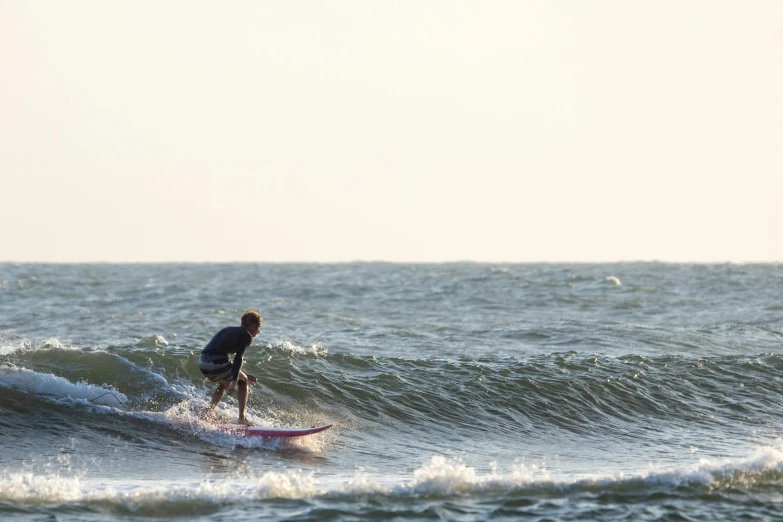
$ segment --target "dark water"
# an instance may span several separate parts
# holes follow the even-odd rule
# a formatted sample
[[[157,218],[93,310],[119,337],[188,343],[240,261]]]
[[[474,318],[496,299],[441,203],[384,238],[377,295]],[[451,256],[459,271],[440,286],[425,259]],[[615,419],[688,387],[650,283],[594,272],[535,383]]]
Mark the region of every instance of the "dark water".
[[[0,265],[0,519],[39,520],[167,519],[181,517],[199,520],[619,520],[776,520],[783,493],[782,405],[783,265],[557,264],[517,265],[454,264],[420,265],[358,263],[337,264]],[[336,425],[323,434],[283,442],[246,439],[221,432],[198,418],[211,392],[196,368],[200,349],[219,328],[236,323],[245,308],[258,308],[266,319],[245,360],[245,369],[260,378],[249,402],[249,413],[258,424],[282,426]],[[237,416],[232,397],[219,412],[229,422]]]

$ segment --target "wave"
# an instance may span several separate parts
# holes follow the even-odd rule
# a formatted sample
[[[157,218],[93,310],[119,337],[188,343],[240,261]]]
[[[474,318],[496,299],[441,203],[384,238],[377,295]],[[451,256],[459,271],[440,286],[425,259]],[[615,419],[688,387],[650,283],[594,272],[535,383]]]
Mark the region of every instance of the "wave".
[[[492,425],[501,433],[540,430],[543,424],[586,435],[601,427],[617,431],[619,426],[658,419],[671,425],[733,423],[766,426],[774,422],[775,403],[783,396],[783,385],[776,379],[783,365],[782,357],[771,354],[693,358],[673,355],[654,357],[631,355],[618,357],[570,352],[553,353],[524,357],[488,357],[472,359],[419,359],[331,354],[319,344],[304,348],[290,342],[252,348],[244,369],[257,375],[262,386],[251,395],[251,410],[267,416],[290,407],[327,417],[336,415],[346,419],[373,419],[379,423],[413,426],[447,426],[451,429],[473,430],[477,424]],[[185,402],[201,408],[210,392],[197,369],[198,351],[156,344],[98,349],[79,349],[48,342],[0,357],[0,386],[35,395],[60,397],[140,411],[163,411]]]
[[[32,394],[47,396],[58,402],[64,401],[74,404],[79,403],[111,406],[122,405],[128,400],[127,396],[111,387],[93,385],[83,381],[73,383],[66,379],[52,374],[43,374],[24,368],[19,368],[12,365],[0,365],[0,385]]]
[[[60,431],[70,431],[82,425],[85,420],[83,416],[75,417],[62,407],[77,408],[84,414],[113,415],[121,418],[127,432],[124,436],[130,438],[148,433],[149,429],[144,426],[133,426],[128,418],[175,430],[215,445],[230,448],[296,449],[311,452],[320,452],[332,440],[329,435],[292,439],[268,439],[230,434],[211,422],[203,420],[202,416],[209,402],[206,396],[186,395],[186,399],[157,411],[147,410],[130,410],[126,405],[128,398],[123,392],[106,385],[99,386],[83,381],[75,382],[50,374],[43,374],[7,365],[0,365],[0,385],[14,392],[0,395],[0,410],[20,411],[18,394],[32,395],[36,398],[24,400],[25,412],[37,412],[38,422]],[[305,426],[324,424],[328,419],[318,415],[288,415],[278,420],[273,413],[265,412],[263,416],[264,426],[300,425]],[[38,429],[24,422],[16,422],[10,414],[5,420],[10,430],[18,432],[17,437],[34,437]],[[217,418],[224,422],[232,422],[237,416],[237,408],[222,403],[216,412]],[[97,429],[113,428],[118,419],[94,417],[90,421],[90,425]],[[263,415],[256,412],[258,419]]]
[[[345,502],[366,501],[370,496],[382,503],[384,498],[392,500],[398,505],[406,500],[464,497],[490,499],[512,504],[523,498],[558,498],[603,495],[611,495],[614,500],[632,502],[654,495],[657,500],[709,495],[713,497],[766,495],[770,487],[779,487],[783,479],[783,452],[778,445],[760,448],[749,458],[720,462],[705,460],[684,468],[629,475],[552,477],[547,468],[516,463],[505,473],[494,468],[487,472],[481,472],[459,460],[435,455],[405,478],[372,476],[360,471],[348,479],[339,480],[298,470],[237,473],[226,478],[148,486],[128,485],[121,482],[98,483],[81,476],[62,476],[57,474],[11,473],[0,479],[0,503],[36,505],[92,505],[114,513],[163,516],[206,514],[223,505],[243,505],[266,499],[328,500]]]

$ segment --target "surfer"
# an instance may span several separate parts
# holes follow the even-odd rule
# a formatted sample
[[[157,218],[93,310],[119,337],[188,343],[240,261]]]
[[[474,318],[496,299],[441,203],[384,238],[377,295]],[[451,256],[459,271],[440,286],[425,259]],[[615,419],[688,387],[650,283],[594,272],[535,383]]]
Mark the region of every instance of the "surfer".
[[[217,382],[218,386],[214,393],[209,407],[205,415],[208,419],[226,392],[230,395],[238,388],[239,416],[238,424],[251,425],[244,415],[249,394],[248,381],[252,386],[257,383],[256,377],[241,371],[245,351],[260,329],[263,318],[256,310],[248,310],[241,316],[241,326],[227,327],[216,333],[202,351],[199,360],[199,367],[208,382]],[[233,362],[229,361],[228,355],[234,353]]]

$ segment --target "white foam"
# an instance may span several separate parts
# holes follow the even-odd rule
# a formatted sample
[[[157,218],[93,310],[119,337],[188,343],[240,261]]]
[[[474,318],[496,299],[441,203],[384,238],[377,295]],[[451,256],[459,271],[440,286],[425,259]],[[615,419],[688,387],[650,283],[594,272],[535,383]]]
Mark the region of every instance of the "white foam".
[[[136,486],[125,483],[113,483],[102,480],[100,484],[95,484],[77,477],[66,477],[55,474],[47,475],[37,475],[30,473],[11,473],[0,479],[0,500],[10,502],[53,504],[68,502],[109,502],[121,505],[133,511],[150,504],[186,502],[193,501],[217,504],[227,502],[240,503],[269,498],[306,498],[317,494],[316,484],[311,473],[298,471],[266,472],[259,476],[216,481],[208,480],[197,483],[168,484],[164,486]]]
[[[78,348],[64,344],[58,338],[50,338],[32,343],[23,339],[13,343],[0,336],[0,356],[5,356],[28,351],[33,351],[47,349],[78,351]]]
[[[498,473],[495,467],[489,473],[482,473],[458,459],[450,459],[440,456],[433,456],[429,461],[413,472],[413,480],[392,487],[391,492],[398,494],[467,494],[490,490],[509,490],[521,487],[530,486],[548,489],[565,490],[573,487],[608,486],[619,484],[650,486],[669,486],[694,485],[706,487],[720,487],[752,486],[760,473],[771,471],[783,472],[783,444],[779,442],[776,446],[767,446],[757,449],[750,457],[741,459],[700,459],[696,464],[673,470],[652,470],[636,474],[617,473],[610,476],[567,476],[554,478],[545,465],[514,463],[509,473]],[[366,487],[366,480],[357,482],[362,487]]]
[[[460,461],[452,461],[434,456],[431,462],[414,472],[415,480],[408,486],[417,491],[448,493],[478,490],[494,487],[514,488],[529,485],[537,485],[561,489],[580,486],[621,484],[662,485],[673,487],[684,485],[715,486],[722,484],[727,486],[752,485],[759,473],[771,471],[783,472],[783,445],[759,447],[750,457],[738,459],[710,459],[702,458],[695,464],[672,470],[651,469],[642,473],[617,473],[610,476],[575,476],[555,478],[544,467],[517,465],[513,466],[510,474],[500,475],[493,473],[482,475],[476,473],[474,469],[463,465]]]
[[[23,345],[22,344],[16,345],[10,344],[6,341],[2,340],[4,341],[0,341],[0,356],[7,356],[13,354],[22,349]]]
[[[433,456],[429,461],[413,472],[414,479],[392,488],[395,493],[415,493],[466,494],[491,489],[501,489],[506,490],[526,486],[536,486],[559,489],[596,485],[609,486],[616,484],[665,485],[675,487],[688,484],[710,487],[721,485],[732,486],[748,486],[754,484],[758,474],[770,471],[783,472],[783,444],[758,448],[750,457],[741,459],[701,459],[692,465],[673,470],[652,470],[636,474],[617,473],[610,476],[570,476],[554,478],[545,465],[514,463],[509,473],[498,473],[496,469],[484,474],[458,459],[450,459],[440,456]]]
[[[4,475],[0,482],[0,500],[8,502],[32,502],[49,504],[80,501],[86,495],[78,477],[62,477],[58,475],[36,475],[32,473],[12,473]]]
[[[268,347],[281,349],[287,352],[302,355],[310,354],[311,355],[325,357],[328,353],[328,349],[317,343],[313,344],[308,348],[299,346],[291,341],[285,340]]]
[[[712,461],[703,459],[692,467],[673,471],[652,471],[636,475],[619,474],[601,477],[564,477],[554,480],[544,466],[516,463],[509,472],[499,473],[495,467],[485,474],[457,459],[435,456],[414,471],[412,478],[404,480],[394,477],[374,477],[361,470],[347,480],[326,477],[322,483],[311,473],[298,470],[272,471],[256,474],[252,471],[238,472],[222,479],[138,486],[134,483],[111,481],[92,482],[81,477],[52,474],[36,475],[32,473],[4,473],[0,479],[0,502],[35,502],[47,504],[87,501],[116,504],[134,511],[164,503],[199,502],[212,504],[233,503],[240,504],[266,498],[306,498],[340,495],[351,496],[373,494],[396,496],[407,496],[424,494],[467,495],[485,492],[501,493],[519,487],[537,487],[545,490],[566,491],[570,488],[589,487],[610,487],[615,484],[650,486],[692,484],[711,488],[720,487],[753,486],[760,473],[772,470],[783,472],[783,452],[780,447],[760,448],[748,459]]]
[[[157,347],[168,346],[168,342],[163,336],[159,335],[154,335],[139,342],[134,346],[143,347]]]
[[[127,401],[127,397],[112,387],[98,386],[82,381],[74,383],[64,378],[50,374],[39,373],[25,368],[20,368],[10,364],[0,365],[0,386],[38,395],[42,395],[52,398],[74,400],[83,402],[90,401],[91,404],[117,407],[119,402],[123,404]]]
[[[387,484],[383,481],[369,475],[365,472],[360,470],[346,482],[337,482],[328,490],[342,495],[350,496],[374,494],[390,495],[394,492],[393,485]]]
[[[457,493],[462,494],[488,489],[508,489],[535,482],[550,481],[550,475],[544,466],[517,462],[512,467],[510,473],[506,474],[498,473],[495,464],[490,472],[482,474],[473,467],[467,465],[459,459],[448,459],[442,456],[433,456],[429,462],[413,472],[414,479],[398,488],[398,492],[453,494]]]

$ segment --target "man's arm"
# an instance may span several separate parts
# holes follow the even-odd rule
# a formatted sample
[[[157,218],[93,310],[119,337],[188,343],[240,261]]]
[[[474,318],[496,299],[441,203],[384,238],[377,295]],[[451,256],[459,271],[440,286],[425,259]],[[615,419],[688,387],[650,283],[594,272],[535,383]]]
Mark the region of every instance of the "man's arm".
[[[237,349],[233,362],[232,369],[232,380],[227,390],[226,391],[229,395],[232,394],[235,389],[237,381],[241,368],[243,364],[243,357],[246,350],[252,340],[252,336],[246,343],[242,343]],[[251,336],[247,333],[248,337]]]

